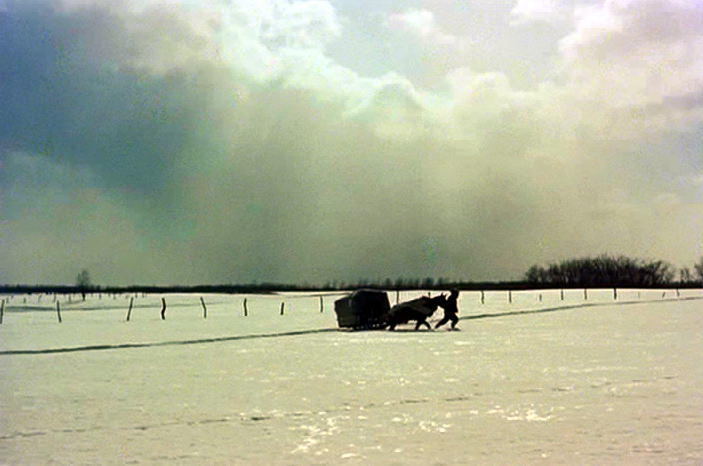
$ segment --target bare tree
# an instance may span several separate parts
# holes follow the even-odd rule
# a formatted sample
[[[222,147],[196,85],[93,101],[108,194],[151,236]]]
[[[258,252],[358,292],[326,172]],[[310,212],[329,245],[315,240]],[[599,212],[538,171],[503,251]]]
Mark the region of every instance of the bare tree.
[[[688,283],[692,281],[692,275],[690,270],[688,267],[684,267],[679,270],[679,281],[682,283]]]
[[[84,302],[86,297],[86,292],[91,286],[91,281],[89,272],[85,268],[76,276],[76,285],[79,289],[81,293]]]
[[[703,282],[703,257],[701,257],[698,263],[694,264],[695,275],[697,276],[698,281],[699,281]]]

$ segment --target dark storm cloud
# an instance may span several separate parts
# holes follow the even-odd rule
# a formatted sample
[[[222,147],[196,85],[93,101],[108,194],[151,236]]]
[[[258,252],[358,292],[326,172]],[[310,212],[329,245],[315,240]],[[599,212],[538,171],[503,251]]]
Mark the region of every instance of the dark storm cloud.
[[[95,12],[75,18],[59,15],[44,4],[36,4],[2,16],[5,39],[0,44],[0,97],[4,104],[0,110],[0,136],[5,146],[39,154],[70,165],[88,165],[111,187],[153,195],[164,183],[173,158],[187,137],[191,115],[197,96],[192,101],[179,76],[154,78],[144,75],[115,72],[110,62],[90,54],[89,47],[82,41],[88,39],[81,30],[86,21],[93,27],[110,26],[110,17],[105,13]]]
[[[11,221],[5,233],[14,250],[8,255],[20,263],[26,258],[31,263],[19,268],[36,281],[65,281],[82,262],[95,267],[94,275],[123,283],[131,279],[171,282],[286,280],[382,276],[390,269],[409,275],[421,272],[411,259],[421,247],[424,235],[417,227],[432,221],[423,217],[422,177],[399,147],[391,159],[375,157],[385,150],[366,127],[342,122],[342,108],[319,103],[313,93],[271,85],[249,86],[246,102],[238,102],[238,79],[227,69],[206,63],[156,76],[116,66],[82,42],[93,34],[84,31],[86,23],[114,30],[119,20],[98,9],[73,16],[61,15],[45,5],[17,9],[3,19],[10,40],[2,42],[3,100],[7,103],[0,112],[4,166],[4,217]],[[111,222],[111,207],[101,206],[103,216],[90,213],[106,202],[130,225],[126,242],[136,250],[103,264],[92,258],[113,232],[92,222]],[[71,259],[62,256],[67,271],[34,269],[34,264],[46,260],[29,252],[36,247],[37,229],[73,244]],[[42,254],[65,256],[54,250],[62,247],[59,241],[46,247]],[[161,265],[146,267],[153,275],[140,273],[141,262]],[[73,226],[57,216],[57,209],[70,216]],[[393,170],[398,178],[383,176]],[[90,173],[83,180],[76,172]],[[392,220],[402,214],[402,224]]]

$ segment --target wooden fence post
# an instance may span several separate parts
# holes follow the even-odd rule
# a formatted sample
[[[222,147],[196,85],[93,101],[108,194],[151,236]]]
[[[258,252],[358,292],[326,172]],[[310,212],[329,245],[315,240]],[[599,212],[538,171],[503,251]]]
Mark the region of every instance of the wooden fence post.
[[[161,300],[162,300],[161,319],[164,320],[165,320],[166,304],[165,298],[162,297]]]
[[[285,302],[282,302],[280,308],[280,315],[284,315],[284,312]]]
[[[485,294],[483,290],[481,290],[481,304],[485,304]]]
[[[542,302],[543,298],[543,296],[541,292],[539,295],[539,302]]]
[[[564,291],[562,288],[560,291],[560,300],[563,301],[564,299]]]
[[[200,301],[203,308],[203,318],[206,319],[207,317],[207,310],[203,297],[200,297]]]
[[[60,302],[58,301],[57,300],[56,307],[58,319],[58,322],[61,323],[62,323],[62,320],[60,310]]]
[[[613,299],[616,300],[618,299],[617,290],[617,288],[613,288]]]
[[[584,288],[584,300],[587,300],[588,299],[587,288]]]
[[[400,303],[399,302],[399,290],[396,290],[396,304]]]
[[[128,312],[126,317],[126,321],[128,322],[130,321],[131,313],[133,305],[133,298],[130,298],[130,300]]]
[[[512,290],[509,290],[508,293],[508,297],[509,303],[513,304],[512,303]]]
[[[320,313],[323,313],[324,309],[323,299],[322,295],[319,296],[320,306]]]
[[[0,324],[4,323],[3,322],[4,312],[5,303],[5,299],[2,299],[1,303],[0,304]]]
[[[247,298],[245,298],[243,302],[244,316],[247,317],[248,315],[247,302]]]

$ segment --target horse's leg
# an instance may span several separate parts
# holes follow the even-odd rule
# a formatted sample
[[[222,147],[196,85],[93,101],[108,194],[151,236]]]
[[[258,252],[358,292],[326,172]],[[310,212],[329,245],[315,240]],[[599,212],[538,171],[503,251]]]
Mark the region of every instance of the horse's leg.
[[[414,329],[415,331],[419,330],[419,328],[422,322],[422,320],[418,319],[416,322],[415,329]]]

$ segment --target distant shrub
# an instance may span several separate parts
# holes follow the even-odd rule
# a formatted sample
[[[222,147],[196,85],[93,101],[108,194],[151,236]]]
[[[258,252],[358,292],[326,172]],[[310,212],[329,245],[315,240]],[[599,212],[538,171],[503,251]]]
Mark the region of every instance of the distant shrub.
[[[651,260],[635,259],[624,256],[616,256],[602,255],[600,256],[565,260],[545,267],[534,265],[525,273],[525,280],[534,285],[551,285],[591,287],[598,286],[651,286],[664,285],[673,281],[675,276],[675,270],[669,263],[659,260]]]

